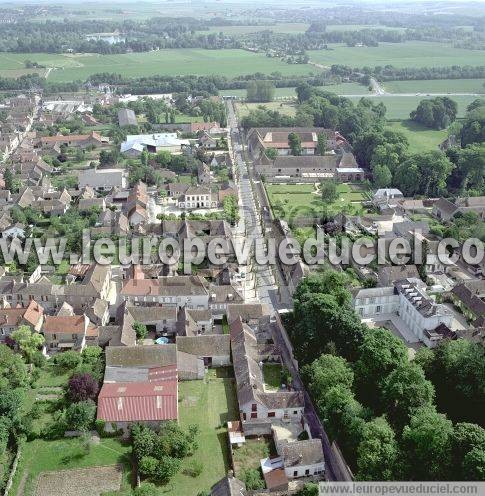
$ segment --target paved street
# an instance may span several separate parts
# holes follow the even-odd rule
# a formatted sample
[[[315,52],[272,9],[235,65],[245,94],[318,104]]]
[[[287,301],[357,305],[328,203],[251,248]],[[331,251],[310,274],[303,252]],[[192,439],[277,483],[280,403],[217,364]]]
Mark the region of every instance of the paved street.
[[[269,208],[256,178],[253,178],[243,157],[243,144],[232,102],[228,101],[227,105],[228,113],[228,125],[230,129],[229,147],[234,159],[234,167],[240,199],[240,221],[235,229],[235,237],[241,240],[245,238],[249,240],[264,239],[263,229],[271,229],[271,218],[263,213],[263,207]],[[305,395],[305,413],[313,438],[321,438],[326,464],[326,478],[333,481],[338,480],[344,481],[350,479],[343,459],[338,457],[332,449],[329,439],[306,391],[293,358],[293,352],[283,334],[287,331],[277,322],[274,326],[274,337],[281,351],[283,360],[292,377],[293,386],[297,389],[303,390]],[[281,272],[278,267],[261,266],[253,262],[256,284],[255,291],[246,293],[247,301],[258,301],[268,304],[274,315],[279,309],[289,307],[291,299]],[[252,178],[257,196],[256,200],[251,182]],[[260,249],[254,255],[261,255]]]

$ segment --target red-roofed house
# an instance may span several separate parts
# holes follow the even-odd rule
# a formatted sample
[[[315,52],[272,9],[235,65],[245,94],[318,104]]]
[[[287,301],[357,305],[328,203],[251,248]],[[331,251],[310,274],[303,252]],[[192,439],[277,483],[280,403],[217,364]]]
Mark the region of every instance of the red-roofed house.
[[[0,341],[4,341],[6,337],[12,333],[19,325],[27,325],[34,331],[40,331],[43,322],[44,312],[43,308],[34,300],[31,300],[27,308],[18,307],[16,308],[6,308],[0,309]]]
[[[120,429],[127,430],[132,423],[142,423],[157,427],[162,421],[178,420],[178,390],[176,370],[170,370],[168,374],[161,370],[167,367],[160,367],[152,372],[156,377],[147,382],[104,383],[98,398],[98,404],[97,419],[105,421],[107,431]]]
[[[45,337],[45,345],[48,351],[59,351],[69,349],[77,350],[81,351],[86,346],[86,335],[88,331],[92,326],[88,317],[84,315],[60,316],[46,316],[43,327],[43,333]]]

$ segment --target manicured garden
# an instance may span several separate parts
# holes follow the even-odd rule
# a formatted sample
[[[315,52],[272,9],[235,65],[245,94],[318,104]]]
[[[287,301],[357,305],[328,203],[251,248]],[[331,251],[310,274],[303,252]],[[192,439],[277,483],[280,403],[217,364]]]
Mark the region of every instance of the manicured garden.
[[[288,221],[296,217],[301,217],[319,215],[323,215],[326,209],[332,212],[339,212],[343,211],[356,214],[362,211],[362,207],[361,203],[365,200],[365,187],[359,185],[343,184],[337,184],[338,199],[329,205],[324,205],[321,197],[314,184],[266,184],[266,188],[275,217],[284,219]]]

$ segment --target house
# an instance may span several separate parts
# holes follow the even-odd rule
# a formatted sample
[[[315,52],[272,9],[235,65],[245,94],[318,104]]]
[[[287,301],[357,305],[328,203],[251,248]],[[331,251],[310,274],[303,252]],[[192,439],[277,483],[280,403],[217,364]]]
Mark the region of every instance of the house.
[[[203,281],[200,277],[192,275],[185,276],[160,277],[159,279],[145,279],[144,277],[137,279],[130,279],[126,280],[120,293],[121,298],[133,305],[156,305],[163,304],[169,306],[181,307],[185,306],[193,309],[207,309],[209,306],[209,293]]]
[[[379,266],[378,273],[378,285],[381,287],[387,287],[392,286],[395,281],[408,278],[420,278],[418,270],[415,264],[409,265],[383,266]]]
[[[230,339],[236,385],[236,391],[242,423],[265,419],[280,419],[300,421],[302,417],[304,408],[304,397],[302,391],[269,391],[265,390],[262,368],[262,361],[264,357],[260,354],[257,339],[253,330],[239,318],[230,323]]]
[[[232,472],[227,476],[223,478],[219,481],[212,487],[210,495],[213,496],[245,496],[247,495],[245,483],[235,477]]]
[[[217,149],[219,145],[218,139],[207,132],[208,131],[203,131],[201,136],[200,136],[198,141],[199,141],[200,146],[201,146],[207,149],[212,150]]]
[[[137,226],[146,222],[148,218],[147,208],[148,200],[147,186],[144,182],[138,182],[131,191],[127,199],[124,209],[127,217],[131,226]]]
[[[147,326],[148,331],[154,330],[156,335],[173,335],[176,333],[177,321],[177,308],[172,306],[131,306],[127,307],[127,310],[131,315],[135,321]]]
[[[450,295],[453,302],[455,304],[459,307],[468,320],[473,321],[483,319],[485,315],[485,280],[479,279],[475,280],[466,281],[456,285],[451,291]]]
[[[94,209],[99,209],[101,212],[106,210],[106,202],[104,198],[87,198],[83,199],[80,199],[78,203],[78,212],[88,212]]]
[[[103,137],[93,130],[91,133],[79,135],[66,135],[68,136],[61,135],[41,137],[40,144],[42,147],[55,145],[73,147],[86,148],[90,146],[95,146],[95,147],[109,144],[109,140],[107,137]]]
[[[212,178],[210,168],[207,164],[206,164],[202,162],[198,165],[197,173],[198,171],[198,183],[204,185],[209,184],[212,182]]]
[[[317,147],[319,134],[325,135],[326,141],[326,148],[329,150],[334,150],[348,142],[337,132],[332,130],[316,127],[304,128],[296,127],[294,128],[253,128],[248,131],[247,136],[248,150],[253,159],[258,159],[262,157],[267,149],[275,149],[278,155],[291,155],[291,148],[289,144],[289,136],[292,132],[297,135],[301,141],[302,155],[315,155]]]
[[[432,212],[435,217],[446,222],[450,220],[458,211],[458,207],[450,201],[444,198],[440,198],[433,206]]]
[[[86,336],[88,329],[92,326],[87,315],[74,315],[72,316],[46,316],[43,324],[42,331],[45,337],[45,346],[47,352],[58,351],[69,349],[80,351],[86,346]]]
[[[79,181],[78,186],[80,190],[86,187],[90,187],[98,191],[109,191],[115,188],[125,189],[128,184],[127,180],[128,176],[126,169],[87,169],[80,171],[79,176],[78,175]]]
[[[0,341],[2,341],[21,325],[26,325],[30,327],[32,331],[39,332],[41,329],[44,317],[44,310],[35,300],[31,300],[29,304],[26,308],[19,307],[15,308],[4,308],[0,309]]]
[[[320,439],[310,439],[306,440],[286,443],[281,450],[281,456],[283,460],[283,464],[285,473],[289,479],[323,474],[325,469],[322,442]]]
[[[150,370],[148,381],[104,383],[98,397],[97,419],[106,422],[105,430],[110,431],[122,430],[126,432],[133,423],[143,423],[157,428],[161,422],[173,420],[178,421],[178,379],[176,365],[162,367],[157,367]]]
[[[359,289],[352,290],[353,304],[355,310],[363,320],[370,319],[377,321],[395,319],[399,322],[399,326],[406,330],[406,341],[422,341],[427,347],[435,347],[442,336],[431,333],[443,323],[450,328],[454,317],[450,310],[443,305],[435,303],[426,293],[426,286],[420,279],[414,278],[396,280],[392,286],[386,287]]]
[[[127,109],[120,109],[118,112],[118,122],[120,127],[127,126],[137,126],[138,124],[136,116],[134,111],[126,108]]]
[[[190,186],[185,191],[178,199],[177,206],[184,209],[213,208],[217,208],[218,204],[217,199],[208,187],[202,186]]]
[[[204,334],[193,336],[177,336],[176,340],[177,348],[180,351],[197,357],[203,360],[205,367],[216,367],[227,366],[231,364],[230,352],[230,336],[227,334]]]

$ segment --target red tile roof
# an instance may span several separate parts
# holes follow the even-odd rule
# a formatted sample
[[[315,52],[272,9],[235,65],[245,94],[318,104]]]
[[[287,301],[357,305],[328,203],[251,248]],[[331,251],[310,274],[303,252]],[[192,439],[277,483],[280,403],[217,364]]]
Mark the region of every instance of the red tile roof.
[[[85,327],[85,315],[76,315],[74,316],[46,316],[44,324],[43,329],[45,333],[62,333],[73,334],[84,333]]]
[[[98,398],[98,407],[97,418],[111,422],[129,422],[174,420],[178,419],[178,408],[177,375],[170,377],[167,371],[167,377],[153,382],[109,383],[104,383]]]

